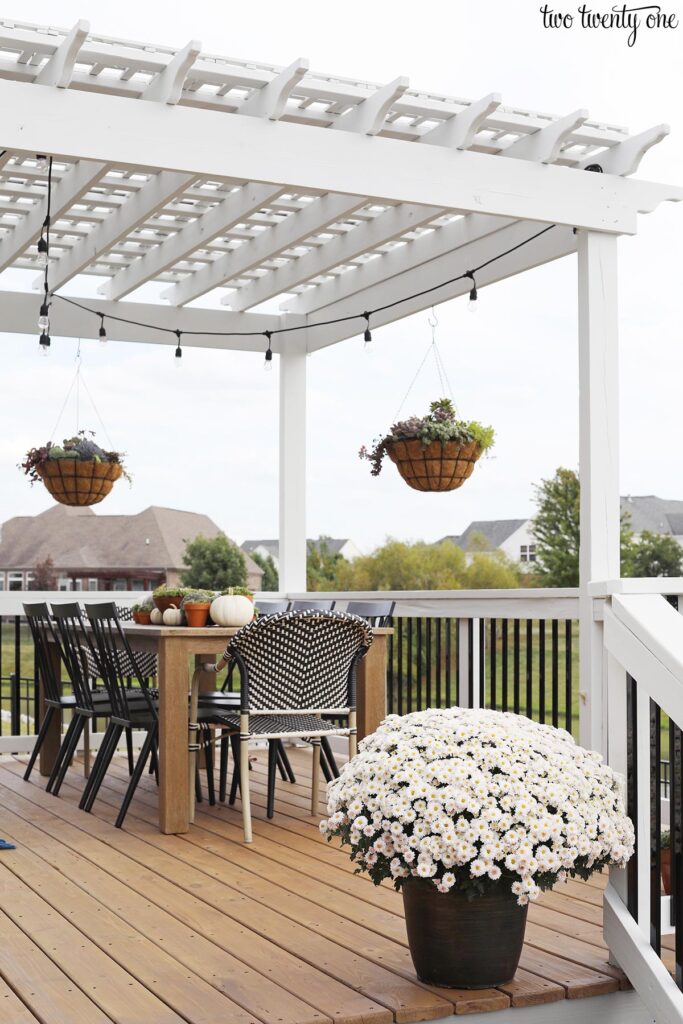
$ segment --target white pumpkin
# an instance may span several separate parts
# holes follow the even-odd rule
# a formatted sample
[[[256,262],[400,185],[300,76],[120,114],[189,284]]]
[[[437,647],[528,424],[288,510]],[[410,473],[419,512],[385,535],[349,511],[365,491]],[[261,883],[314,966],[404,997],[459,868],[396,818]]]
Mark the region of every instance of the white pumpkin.
[[[151,610],[150,617],[151,624],[156,625],[161,625],[163,621],[163,617],[162,612],[156,607]]]
[[[254,605],[248,598],[241,595],[223,595],[214,599],[211,605],[210,612],[211,619],[219,626],[230,627],[240,627],[245,625],[253,619],[254,613]]]
[[[169,626],[178,626],[182,624],[183,614],[180,609],[173,607],[169,607],[163,613],[163,624]]]

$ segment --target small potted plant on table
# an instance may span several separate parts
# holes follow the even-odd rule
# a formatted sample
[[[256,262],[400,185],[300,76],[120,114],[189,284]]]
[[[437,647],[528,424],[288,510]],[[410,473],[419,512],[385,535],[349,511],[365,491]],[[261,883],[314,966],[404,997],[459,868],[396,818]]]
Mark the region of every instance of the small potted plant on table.
[[[173,586],[161,585],[153,591],[152,596],[154,604],[158,610],[162,613],[170,608],[174,608],[179,609],[183,598],[187,592],[187,588]]]
[[[204,627],[207,623],[212,602],[215,596],[214,592],[207,590],[191,590],[184,595],[181,604],[181,609],[185,614],[188,627]]]
[[[575,875],[585,879],[608,864],[624,865],[634,850],[634,830],[624,808],[619,781],[599,755],[578,747],[569,733],[509,713],[455,708],[389,716],[360,746],[360,750],[328,788],[328,816],[320,830],[350,846],[358,871],[367,871],[376,885],[389,878],[403,894],[409,945],[418,977],[424,982],[451,987],[486,988],[507,982],[515,975],[522,949],[528,903],[558,882]]]
[[[154,607],[152,600],[147,600],[142,602],[134,604],[132,608],[133,621],[137,624],[149,625],[151,622],[151,613]]]

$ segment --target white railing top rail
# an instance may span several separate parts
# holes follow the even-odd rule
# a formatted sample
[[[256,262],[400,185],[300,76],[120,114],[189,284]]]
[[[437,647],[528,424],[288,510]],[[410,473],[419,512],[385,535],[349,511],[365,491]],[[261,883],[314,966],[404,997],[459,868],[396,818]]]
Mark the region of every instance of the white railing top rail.
[[[605,581],[594,581],[589,584],[588,589],[589,594],[595,598],[606,597],[616,594],[646,594],[683,595],[683,577],[653,577],[651,578],[624,578]]]
[[[571,588],[521,588],[513,589],[427,591],[386,591],[291,593],[268,592],[256,595],[256,602],[281,599],[300,600],[335,600],[342,609],[351,601],[395,601],[396,605],[394,614],[399,617],[476,618],[526,618],[563,619],[578,618],[578,590]],[[114,601],[118,604],[129,605],[149,597],[149,592],[115,591],[0,591],[0,615],[21,615],[24,603],[45,601],[49,603]]]
[[[683,722],[683,617],[659,594],[633,594],[629,595],[614,595],[604,612],[604,641],[606,648],[668,716],[677,722]]]

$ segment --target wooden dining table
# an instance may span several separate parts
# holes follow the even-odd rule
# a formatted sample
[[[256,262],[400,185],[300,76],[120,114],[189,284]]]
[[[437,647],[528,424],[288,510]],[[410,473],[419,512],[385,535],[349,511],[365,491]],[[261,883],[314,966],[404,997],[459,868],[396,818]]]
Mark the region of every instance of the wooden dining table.
[[[200,692],[212,692],[216,687],[216,674],[200,671],[203,664],[216,661],[224,651],[229,638],[237,632],[236,628],[210,626],[201,628],[142,625],[124,622],[122,626],[132,650],[153,653],[157,656],[157,685],[159,692],[159,830],[167,834],[187,833],[193,816],[190,780],[191,766],[188,736],[191,680]],[[357,725],[359,740],[374,731],[386,714],[386,681],[388,638],[393,632],[392,628],[376,627],[373,631],[373,643],[360,663],[357,678]],[[55,714],[40,752],[40,773],[47,777],[51,772],[60,746],[62,731],[61,715]],[[59,647],[51,643],[51,654],[58,676],[61,671]],[[41,722],[44,714],[44,695],[42,679],[39,674],[39,713]]]

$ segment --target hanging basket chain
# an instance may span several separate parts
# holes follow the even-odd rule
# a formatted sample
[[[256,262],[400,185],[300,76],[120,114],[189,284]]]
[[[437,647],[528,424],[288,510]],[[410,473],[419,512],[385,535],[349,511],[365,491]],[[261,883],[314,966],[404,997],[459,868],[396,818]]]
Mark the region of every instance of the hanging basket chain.
[[[427,322],[431,328],[432,336],[431,341],[405,394],[395,414],[392,422],[396,422],[414,386],[430,355],[433,355],[439,379],[442,395],[450,398],[455,406],[455,401],[453,392],[441,354],[436,339],[436,329],[439,323],[433,306]]]
[[[111,449],[114,450],[114,446],[84,376],[82,369],[81,338],[79,338],[76,353],[76,369],[71,383],[50,436],[50,443],[53,440],[72,393],[75,387],[76,419],[76,433],[80,433],[80,387],[82,386],[91,404],[104,435]]]

